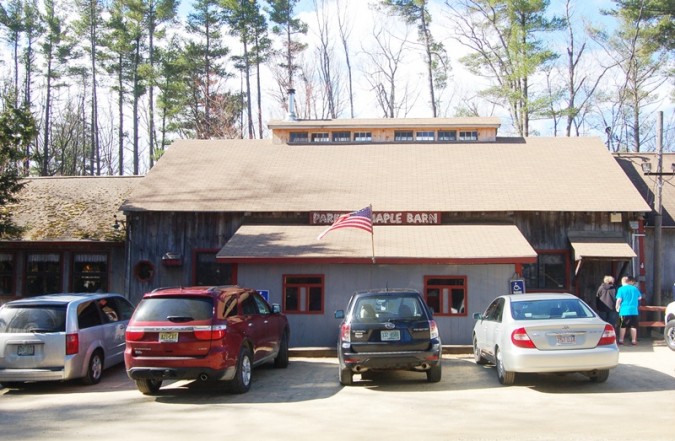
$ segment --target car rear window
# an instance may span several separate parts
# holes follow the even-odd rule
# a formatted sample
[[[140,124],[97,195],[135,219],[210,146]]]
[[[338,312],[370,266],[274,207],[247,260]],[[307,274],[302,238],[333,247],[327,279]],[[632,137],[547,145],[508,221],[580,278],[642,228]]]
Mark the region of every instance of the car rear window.
[[[53,332],[65,332],[66,305],[18,305],[16,306],[6,306],[0,310],[0,333]]]
[[[189,321],[208,320],[213,317],[213,298],[204,296],[194,296],[190,297],[154,297],[143,299],[139,304],[136,311],[134,321],[162,321],[179,319],[182,321]]]
[[[512,317],[517,320],[538,320],[561,319],[590,318],[595,315],[589,307],[577,299],[547,299],[544,300],[513,301],[511,308]]]
[[[353,309],[354,318],[368,321],[374,319],[382,320],[393,319],[417,319],[425,316],[424,308],[418,295],[403,295],[382,294],[373,296],[364,296],[357,299]]]

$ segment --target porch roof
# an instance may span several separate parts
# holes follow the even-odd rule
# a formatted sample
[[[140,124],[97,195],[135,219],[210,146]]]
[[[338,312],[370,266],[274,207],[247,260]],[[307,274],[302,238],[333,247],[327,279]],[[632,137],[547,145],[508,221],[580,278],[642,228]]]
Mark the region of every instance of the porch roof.
[[[637,256],[631,247],[624,238],[618,235],[578,235],[570,234],[568,237],[574,250],[574,258],[576,262],[585,259],[622,260],[628,260]]]
[[[380,264],[466,264],[483,263],[506,264],[536,262],[536,253],[515,225],[379,226],[375,226],[373,235],[360,230],[344,229],[331,231],[321,241],[316,238],[327,226],[243,225],[217,254],[217,260],[221,262],[252,263],[369,263],[373,261]]]

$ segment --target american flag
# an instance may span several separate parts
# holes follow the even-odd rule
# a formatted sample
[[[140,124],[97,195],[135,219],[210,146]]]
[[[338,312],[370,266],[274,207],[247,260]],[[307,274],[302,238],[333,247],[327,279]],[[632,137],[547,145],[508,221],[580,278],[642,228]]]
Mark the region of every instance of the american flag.
[[[356,228],[364,230],[372,234],[373,233],[372,218],[372,207],[368,206],[360,210],[339,216],[335,222],[318,236],[317,240],[321,240],[327,233],[333,230],[343,228]]]

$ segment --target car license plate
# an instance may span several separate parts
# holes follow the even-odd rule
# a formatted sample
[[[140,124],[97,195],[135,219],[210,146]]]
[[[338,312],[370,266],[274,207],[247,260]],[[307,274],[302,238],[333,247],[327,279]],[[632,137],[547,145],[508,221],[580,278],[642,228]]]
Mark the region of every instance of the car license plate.
[[[17,346],[17,355],[20,356],[33,356],[35,353],[35,349],[34,345],[26,345],[22,344]]]
[[[159,342],[164,343],[174,343],[178,341],[178,332],[160,332],[159,335]]]
[[[396,341],[400,340],[400,330],[385,330],[381,331],[381,341]]]
[[[556,336],[557,344],[560,345],[566,345],[575,344],[576,342],[575,335],[573,334],[566,334],[562,335],[558,335]]]

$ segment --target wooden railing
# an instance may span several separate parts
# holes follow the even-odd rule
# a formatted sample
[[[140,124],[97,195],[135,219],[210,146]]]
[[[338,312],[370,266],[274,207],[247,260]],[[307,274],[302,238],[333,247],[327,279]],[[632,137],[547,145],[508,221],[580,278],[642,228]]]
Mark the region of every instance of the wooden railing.
[[[665,314],[666,306],[639,306],[640,315],[639,328],[654,328],[665,327]],[[655,314],[660,318],[656,320],[647,320],[642,317],[649,313],[659,313]]]

